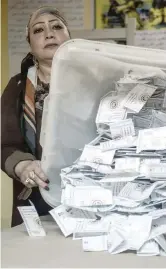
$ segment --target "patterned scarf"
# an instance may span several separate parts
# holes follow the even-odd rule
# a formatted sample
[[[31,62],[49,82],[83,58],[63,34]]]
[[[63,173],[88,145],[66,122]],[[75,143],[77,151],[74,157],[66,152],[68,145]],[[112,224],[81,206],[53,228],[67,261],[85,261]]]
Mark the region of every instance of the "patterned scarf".
[[[26,141],[31,150],[32,154],[35,155],[36,147],[36,127],[35,108],[35,91],[37,84],[37,72],[36,67],[30,67],[28,71],[26,82],[25,94],[23,106],[23,130]]]
[[[36,123],[35,110],[37,109],[41,111],[41,113],[42,113],[44,102],[45,97],[48,95],[49,91],[49,84],[46,84],[40,81],[37,77],[37,71],[35,66],[30,68],[29,68],[26,81],[25,94],[23,106],[22,126],[22,130],[26,141],[33,155],[35,156],[36,150]]]
[[[37,71],[35,66],[29,68],[26,81],[25,92],[23,106],[23,112],[21,118],[21,128],[26,141],[32,153],[35,157],[36,153],[36,125],[35,108],[40,109],[42,112],[44,103],[44,98],[48,95],[49,91],[49,84],[45,84],[44,88],[42,88],[41,83],[38,87],[37,75]],[[18,196],[19,201],[20,200],[24,200],[28,199],[33,190],[26,187],[24,187],[24,188]]]

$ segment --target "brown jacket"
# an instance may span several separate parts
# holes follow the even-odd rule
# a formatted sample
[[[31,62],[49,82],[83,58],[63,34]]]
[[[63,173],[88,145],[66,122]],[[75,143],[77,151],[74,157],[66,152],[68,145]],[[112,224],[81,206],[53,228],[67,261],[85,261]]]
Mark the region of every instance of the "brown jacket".
[[[1,132],[2,132],[1,136],[1,152],[2,170],[7,173],[10,177],[15,178],[14,168],[20,160],[28,160],[26,159],[34,160],[35,158],[30,152],[27,145],[25,143],[23,135],[21,133],[20,123],[21,105],[21,99],[23,95],[24,87],[24,83],[21,79],[21,75],[19,74],[10,79],[10,80],[2,95],[1,102],[1,109],[2,113],[1,120],[1,127],[2,125]]]
[[[22,183],[20,183],[14,172],[14,169],[18,162],[25,160],[30,160],[39,159],[42,157],[37,155],[33,156],[30,149],[26,143],[23,135],[21,131],[21,120],[20,120],[22,108],[22,101],[24,97],[25,82],[26,80],[21,78],[21,73],[11,78],[2,95],[1,102],[1,164],[1,168],[7,175],[13,179],[13,211],[12,226],[19,224],[21,221],[17,208],[18,205],[26,205],[30,203],[28,201],[18,200],[17,197],[24,187]],[[38,188],[33,188],[32,194],[30,198],[35,204],[39,215],[42,215],[48,212],[49,206],[48,209],[40,194]],[[39,127],[41,124],[41,115],[38,119]],[[38,135],[38,139],[39,141],[39,133]],[[37,140],[38,146],[39,142]],[[41,200],[43,204],[45,205],[41,204]]]

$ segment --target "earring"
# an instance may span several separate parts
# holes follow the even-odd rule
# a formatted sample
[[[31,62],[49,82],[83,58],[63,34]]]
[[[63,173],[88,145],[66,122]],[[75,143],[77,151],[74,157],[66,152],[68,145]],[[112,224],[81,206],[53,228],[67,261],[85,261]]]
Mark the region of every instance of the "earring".
[[[38,69],[39,68],[39,64],[35,56],[33,54],[33,62],[36,68]]]

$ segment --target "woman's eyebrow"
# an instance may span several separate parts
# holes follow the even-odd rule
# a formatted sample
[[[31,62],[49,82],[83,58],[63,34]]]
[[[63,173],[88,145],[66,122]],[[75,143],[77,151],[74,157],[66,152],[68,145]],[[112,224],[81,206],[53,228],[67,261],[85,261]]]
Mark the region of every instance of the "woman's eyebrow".
[[[32,27],[33,27],[38,24],[44,24],[46,22],[42,21],[40,22],[38,22],[32,25]],[[51,19],[53,20],[49,20],[48,22],[59,21],[58,19]]]

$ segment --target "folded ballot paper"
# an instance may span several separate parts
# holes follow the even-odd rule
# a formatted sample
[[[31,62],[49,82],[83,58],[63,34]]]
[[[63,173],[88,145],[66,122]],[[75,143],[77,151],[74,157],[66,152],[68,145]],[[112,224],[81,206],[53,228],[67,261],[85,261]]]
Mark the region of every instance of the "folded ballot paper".
[[[73,235],[73,240],[80,240],[84,251],[106,251],[111,254],[116,254],[130,250],[135,252],[138,256],[166,255],[166,73],[162,66],[152,67],[149,60],[146,66],[135,58],[135,64],[129,59],[115,59],[114,54],[110,57],[94,54],[90,54],[81,48],[83,54],[79,64],[78,56],[75,64],[71,64],[71,59],[65,60],[65,53],[55,58],[61,62],[61,66],[69,82],[66,66],[72,68],[71,74],[76,75],[71,82],[72,87],[66,88],[64,80],[60,82],[56,92],[50,91],[52,110],[47,110],[48,116],[54,115],[54,121],[60,119],[61,112],[61,122],[55,126],[48,121],[47,126],[52,134],[56,134],[54,138],[48,135],[43,142],[43,152],[42,166],[47,175],[52,179],[51,184],[56,181],[49,197],[42,193],[43,197],[53,208],[50,212],[65,237]],[[56,188],[59,174],[61,191],[60,202],[55,204]],[[85,68],[84,64],[88,57],[92,60],[90,67]],[[106,57],[96,68],[93,61],[98,63],[98,57]],[[78,50],[69,50],[73,63],[75,54]],[[85,95],[78,95],[79,87],[84,91]],[[103,88],[100,94],[95,94],[99,87]],[[69,89],[75,91],[75,96],[70,93]],[[54,140],[48,154],[50,142]],[[52,81],[53,88],[55,77]],[[53,112],[57,111],[57,116]],[[64,91],[60,92],[63,87]]]

